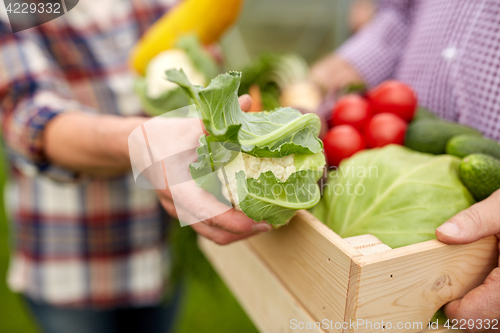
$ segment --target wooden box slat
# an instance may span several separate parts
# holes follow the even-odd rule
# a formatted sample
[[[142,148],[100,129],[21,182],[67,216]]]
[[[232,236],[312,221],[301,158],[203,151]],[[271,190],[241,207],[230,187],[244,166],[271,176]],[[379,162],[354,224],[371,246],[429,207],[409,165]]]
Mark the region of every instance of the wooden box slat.
[[[344,240],[306,211],[300,211],[288,226],[238,243],[222,247],[200,237],[199,243],[202,249],[261,332],[335,332],[356,333],[379,332],[381,330],[360,328],[356,330],[330,328],[311,330],[291,330],[290,320],[295,319],[299,322],[320,322],[324,319],[342,323],[351,320],[363,319],[372,322],[421,322],[424,329],[434,313],[444,304],[463,295],[483,282],[485,278],[498,263],[498,240],[493,236],[468,245],[447,245],[435,240],[396,249],[391,249],[378,242],[371,236],[361,236],[357,239]],[[416,329],[391,329],[390,332],[417,332],[422,330]],[[428,332],[441,332],[435,329]]]
[[[263,262],[261,258],[252,250],[250,245],[245,241],[240,242],[223,247],[219,246],[204,238],[200,237],[198,242],[200,247],[245,311],[252,320],[260,332],[274,333],[278,332],[289,333],[298,331],[290,329],[290,321],[294,319],[300,322],[313,322],[312,318],[281,282]],[[324,333],[320,328],[315,330],[300,330],[301,332]]]
[[[262,234],[247,241],[292,292],[297,299],[310,311],[314,318],[327,318],[337,322],[344,322],[347,291],[348,287],[351,258],[362,255],[340,237],[306,211],[300,211],[291,223],[287,226],[266,234]]]
[[[460,298],[469,291],[482,283],[486,277],[498,263],[498,239],[493,236],[471,244],[463,245],[447,245],[435,240],[425,242],[376,254],[353,258],[353,262],[357,267],[357,286],[356,295],[351,297],[356,300],[352,307],[356,308],[355,317],[370,320],[382,318],[387,321],[422,322],[425,326],[429,320],[440,307],[452,300]],[[377,332],[377,330],[360,330],[357,332]],[[405,332],[418,332],[418,330],[405,330]]]

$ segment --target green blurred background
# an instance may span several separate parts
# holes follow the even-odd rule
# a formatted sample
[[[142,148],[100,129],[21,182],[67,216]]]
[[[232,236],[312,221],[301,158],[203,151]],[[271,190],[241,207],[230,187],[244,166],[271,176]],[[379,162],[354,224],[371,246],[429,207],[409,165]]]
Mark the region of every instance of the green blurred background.
[[[247,0],[239,22],[221,41],[222,48],[226,56],[227,68],[238,69],[263,52],[274,51],[296,52],[310,62],[331,51],[343,41],[349,33],[348,12],[352,0]],[[171,238],[175,240],[174,249],[175,253],[183,253],[183,257],[177,257],[174,265],[177,278],[182,275],[186,286],[186,293],[176,331],[180,333],[221,333],[230,332],[246,333],[258,332],[229,291],[196,247],[196,236],[190,228],[179,228],[176,223],[171,230]],[[23,307],[21,299],[9,291],[6,285],[6,274],[9,258],[8,224],[3,203],[3,189],[8,177],[8,167],[0,150],[0,239],[0,333],[35,333],[37,330]]]

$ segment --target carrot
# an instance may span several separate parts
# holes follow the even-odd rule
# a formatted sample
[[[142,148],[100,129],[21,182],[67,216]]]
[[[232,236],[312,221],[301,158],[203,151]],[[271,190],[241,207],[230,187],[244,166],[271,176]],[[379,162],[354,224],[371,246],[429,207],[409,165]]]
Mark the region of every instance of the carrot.
[[[260,87],[255,84],[250,86],[249,90],[249,94],[252,99],[252,105],[249,111],[247,112],[259,112],[263,111],[263,107],[262,103]]]

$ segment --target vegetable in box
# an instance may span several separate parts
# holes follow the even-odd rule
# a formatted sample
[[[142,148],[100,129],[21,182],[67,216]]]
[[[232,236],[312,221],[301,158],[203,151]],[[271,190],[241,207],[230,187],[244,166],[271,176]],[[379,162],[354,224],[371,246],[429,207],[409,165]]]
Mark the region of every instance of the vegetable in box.
[[[341,163],[340,168],[330,173],[321,201],[313,210],[314,215],[342,237],[348,237],[371,233],[384,243],[394,248],[429,240],[435,238],[435,229],[457,213],[467,208],[475,202],[467,188],[460,182],[458,169],[460,162],[458,158],[447,155],[435,156],[418,152],[396,145],[391,145],[361,152]]]

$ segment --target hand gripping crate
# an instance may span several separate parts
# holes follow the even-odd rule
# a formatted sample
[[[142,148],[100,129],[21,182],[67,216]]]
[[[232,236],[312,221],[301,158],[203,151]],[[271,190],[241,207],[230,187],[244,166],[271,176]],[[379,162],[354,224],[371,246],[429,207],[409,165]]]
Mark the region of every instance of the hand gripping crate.
[[[260,331],[272,333],[285,332],[339,332],[360,333],[389,331],[394,332],[415,332],[426,331],[429,320],[440,307],[450,301],[461,297],[480,284],[498,263],[498,242],[496,237],[489,237],[468,245],[447,245],[434,240],[395,249],[391,249],[372,235],[366,235],[343,239],[306,211],[299,211],[288,226],[231,245],[219,246],[203,238],[199,238],[200,247]],[[429,332],[441,332],[445,330],[429,329]]]

